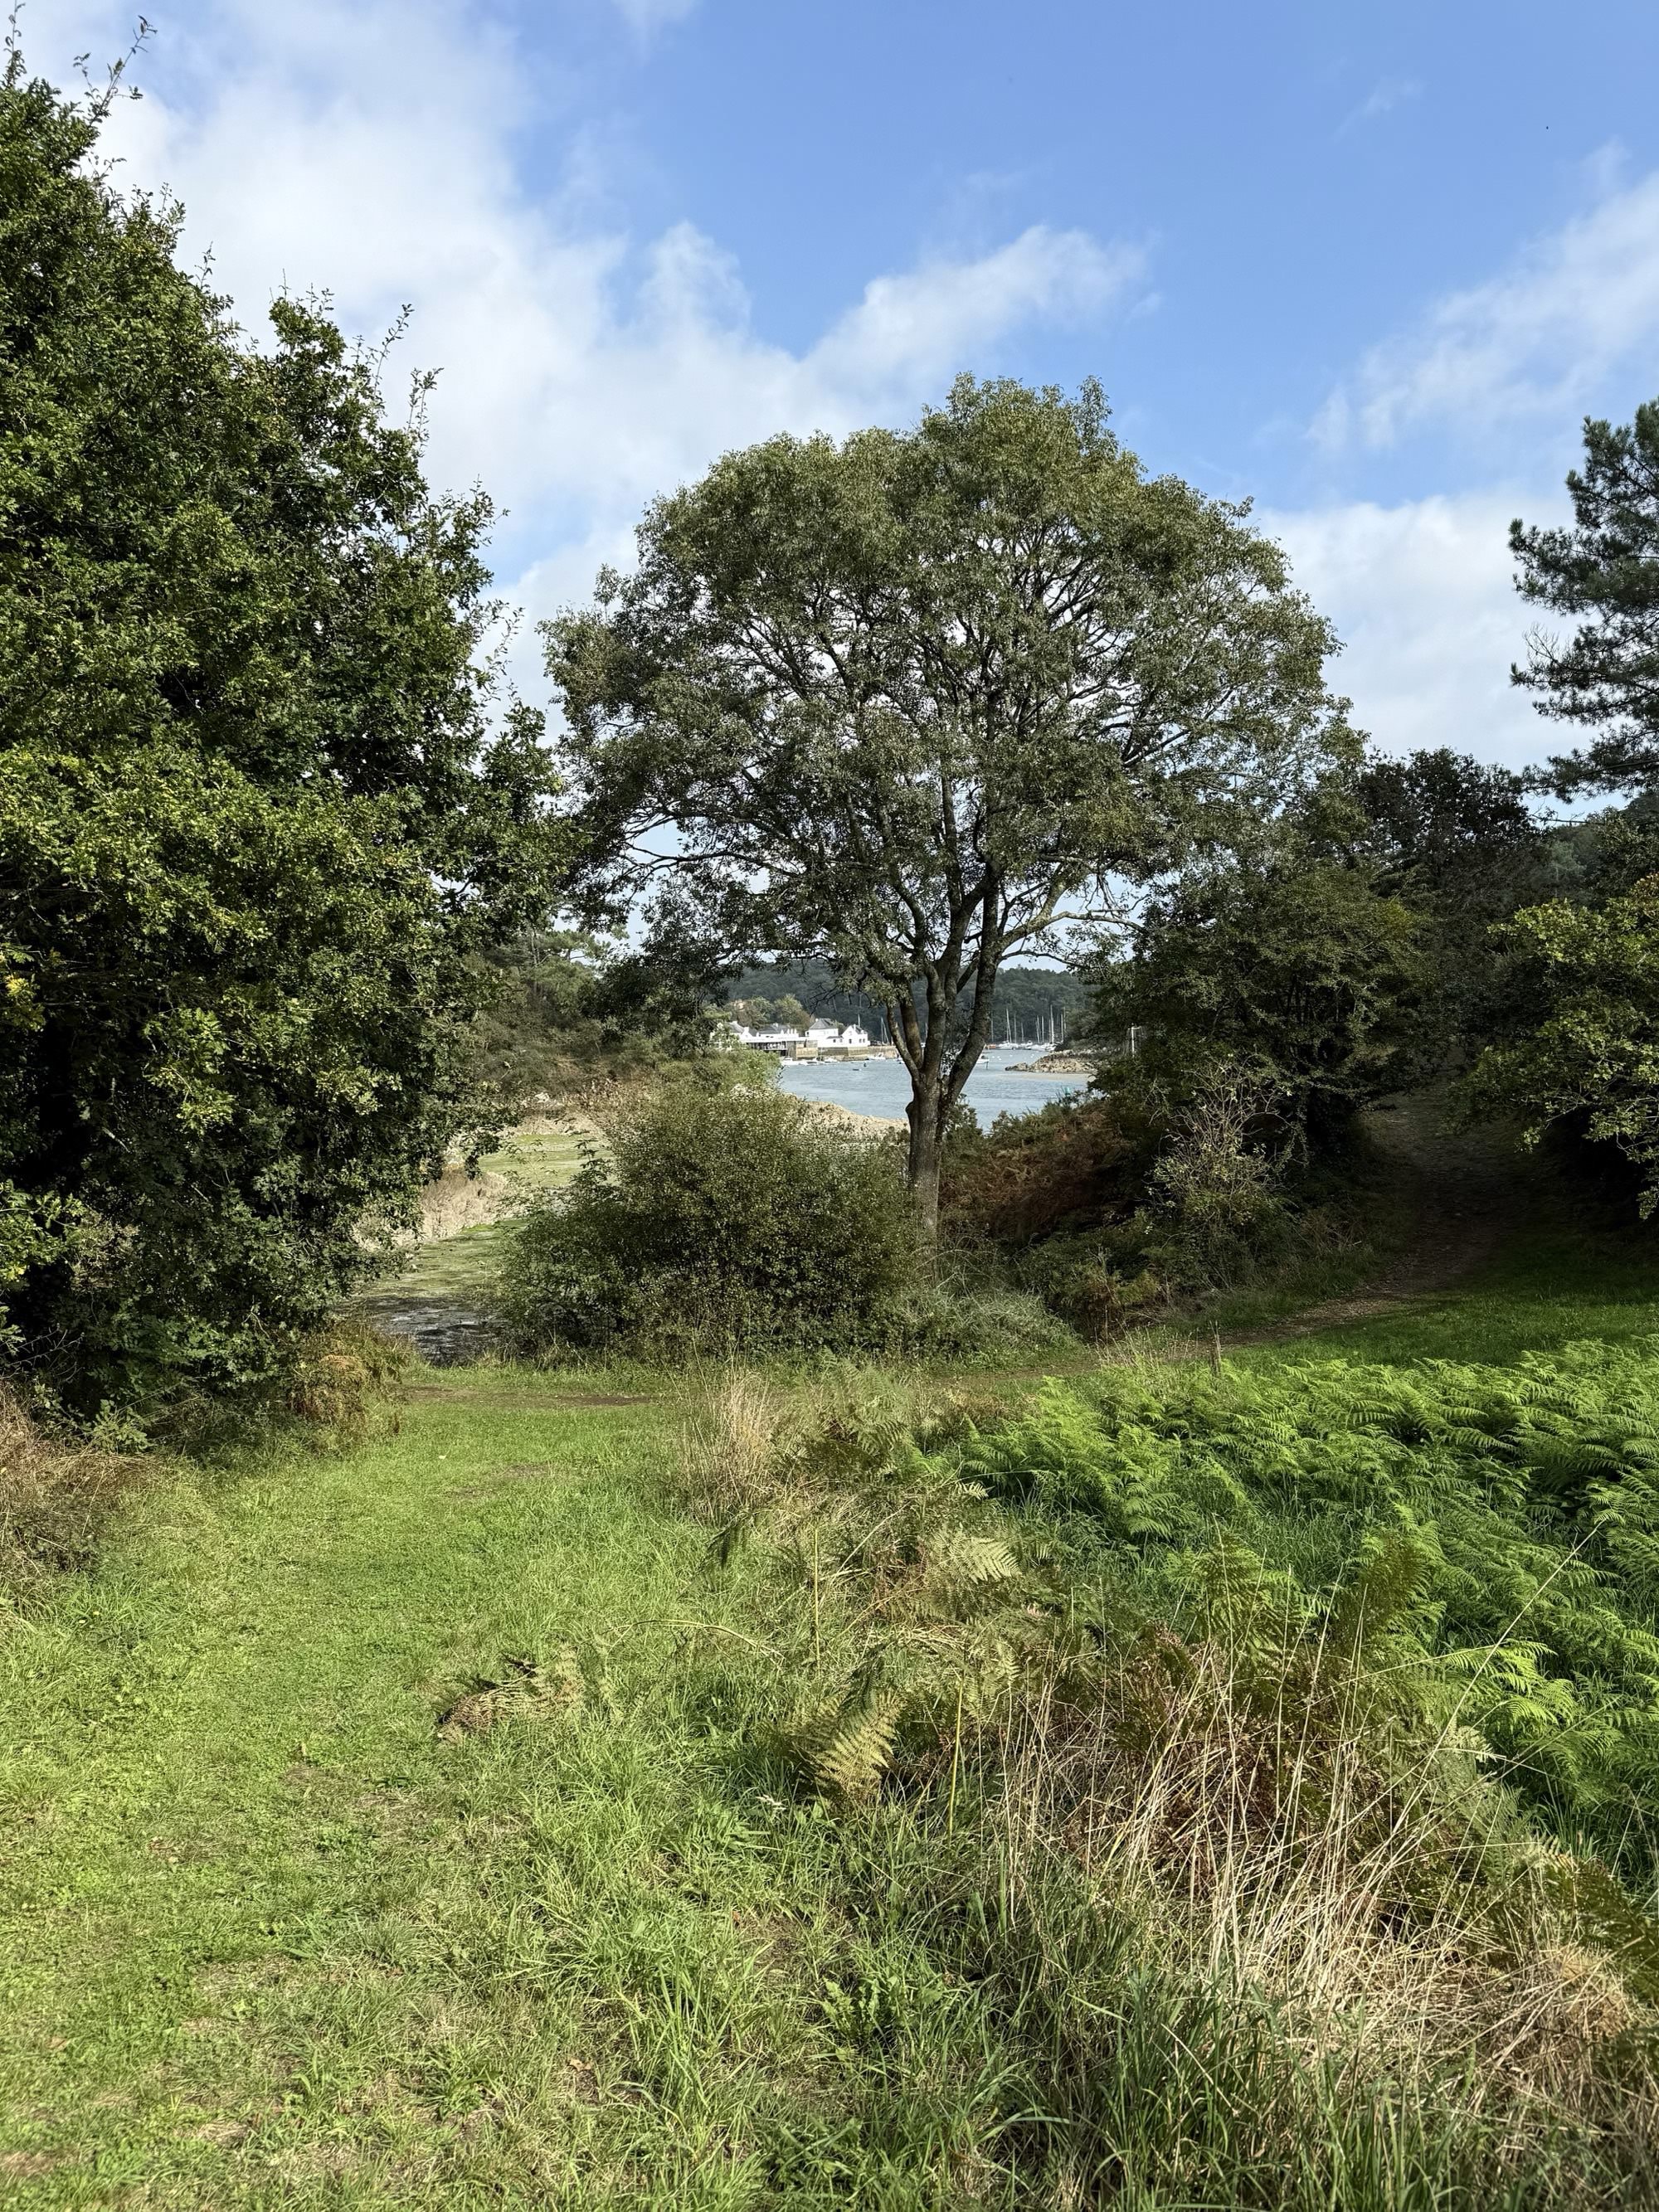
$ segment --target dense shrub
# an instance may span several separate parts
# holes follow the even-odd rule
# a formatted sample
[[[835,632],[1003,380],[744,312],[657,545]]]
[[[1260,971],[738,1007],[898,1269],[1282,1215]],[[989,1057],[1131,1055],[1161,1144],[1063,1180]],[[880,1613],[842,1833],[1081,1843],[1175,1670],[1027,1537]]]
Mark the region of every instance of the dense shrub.
[[[1182,1298],[1234,1289],[1303,1254],[1310,1246],[1309,1162],[1281,1090],[1258,1065],[1222,1057],[1199,1065],[1176,1087],[1126,1061],[1109,1071],[1110,1091],[1054,1103],[1032,1115],[1000,1118],[988,1133],[969,1123],[953,1133],[947,1152],[942,1219],[948,1248],[991,1267],[1085,1339],[1101,1342]]]
[[[1033,1114],[1000,1116],[988,1132],[968,1117],[947,1139],[941,1195],[941,1228],[947,1241],[961,1245],[988,1242],[1010,1249],[1022,1248],[1062,1231],[1127,1218],[1138,1205],[1156,1145],[1156,1130],[1139,1099],[1106,1100],[1093,1095],[1054,1101]]]
[[[1423,1080],[1431,1071],[1420,1008],[1430,983],[1418,918],[1398,899],[1382,893],[1371,869],[1332,852],[1331,802],[1324,799],[1276,826],[1265,848],[1184,877],[1151,904],[1131,957],[1101,967],[1096,1018],[1103,1034],[1121,1034],[1133,1024],[1147,1031],[1143,1053],[1154,1071],[1178,1093],[1194,1070],[1213,1058],[1255,1056],[1273,1070],[1291,1115],[1318,1144],[1339,1133],[1361,1104]]]
[[[1012,1355],[1036,1356],[1077,1349],[1077,1336],[1062,1313],[1038,1296],[1023,1289],[934,1282],[919,1286],[902,1302],[893,1349],[910,1358],[968,1366],[1004,1364]]]
[[[591,1156],[568,1192],[542,1198],[515,1229],[500,1302],[506,1337],[520,1352],[813,1349],[889,1346],[902,1334],[902,1303],[917,1282],[916,1244],[896,1151],[845,1134],[803,1103],[767,1090],[740,1086],[721,1091],[685,1079],[666,1085],[611,1128],[607,1154]]]
[[[1139,1212],[1123,1224],[1053,1235],[1018,1255],[1013,1265],[1017,1279],[1054,1316],[1090,1342],[1104,1343],[1129,1328],[1168,1310],[1171,1287],[1148,1261],[1146,1217]]]
[[[387,417],[377,356],[356,353],[319,307],[291,295],[274,304],[268,343],[244,337],[219,300],[176,265],[179,210],[119,192],[97,145],[105,103],[70,104],[26,74],[14,41],[0,87],[0,1352],[86,1419],[107,1399],[148,1407],[199,1391],[264,1385],[378,1259],[374,1232],[406,1224],[424,1164],[489,1120],[464,1052],[489,945],[551,896],[562,848],[538,717],[492,698],[486,499],[435,497],[423,478],[421,427]]]
[[[1282,1196],[1288,1154],[1277,1138],[1285,1126],[1280,1115],[1281,1096],[1271,1079],[1237,1061],[1220,1061],[1200,1069],[1170,1110],[1163,1149],[1149,1178],[1148,1254],[1161,1276],[1178,1289],[1199,1291],[1234,1287],[1286,1252],[1293,1231]]]

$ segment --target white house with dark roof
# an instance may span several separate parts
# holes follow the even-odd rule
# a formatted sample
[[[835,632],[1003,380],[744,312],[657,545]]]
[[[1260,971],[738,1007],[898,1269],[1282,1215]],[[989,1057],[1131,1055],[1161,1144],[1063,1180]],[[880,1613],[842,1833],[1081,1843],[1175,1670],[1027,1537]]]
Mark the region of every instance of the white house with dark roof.
[[[818,1053],[860,1052],[869,1051],[872,1041],[867,1032],[858,1024],[838,1024],[815,1018],[804,1032],[787,1024],[758,1029],[741,1024],[730,1024],[731,1042],[751,1048],[771,1052],[786,1058],[811,1056]]]

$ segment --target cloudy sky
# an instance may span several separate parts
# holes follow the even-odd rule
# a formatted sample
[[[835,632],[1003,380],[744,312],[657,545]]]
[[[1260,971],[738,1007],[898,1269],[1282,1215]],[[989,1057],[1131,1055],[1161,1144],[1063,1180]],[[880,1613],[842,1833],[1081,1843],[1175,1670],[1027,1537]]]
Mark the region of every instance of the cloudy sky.
[[[908,421],[963,368],[1067,384],[1098,374],[1122,434],[1148,461],[1222,495],[1250,497],[1347,643],[1337,675],[1364,726],[1389,750],[1435,742],[1519,763],[1547,742],[1506,675],[1525,635],[1504,539],[1509,517],[1555,515],[1586,410],[1626,416],[1659,386],[1659,13],[1648,0],[1580,0],[1571,25],[1542,0],[145,0],[156,26],[109,132],[131,184],[172,187],[187,205],[186,244],[255,327],[273,290],[325,289],[350,330],[374,336],[408,303],[407,362],[440,367],[431,472],[455,487],[482,479],[510,512],[495,543],[501,581],[533,617],[585,597],[601,560],[624,558],[641,504],[731,446],[775,431]],[[99,0],[29,0],[22,27],[30,65],[66,81],[78,52],[100,64],[128,44],[134,11]]]

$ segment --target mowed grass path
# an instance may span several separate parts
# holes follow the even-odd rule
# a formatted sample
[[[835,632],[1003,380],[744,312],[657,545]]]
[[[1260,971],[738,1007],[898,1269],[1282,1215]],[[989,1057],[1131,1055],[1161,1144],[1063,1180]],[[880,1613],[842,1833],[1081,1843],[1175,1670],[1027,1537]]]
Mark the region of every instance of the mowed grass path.
[[[717,1685],[683,1650],[688,1598],[705,1624],[744,1597],[741,1574],[710,1578],[707,1534],[661,1503],[659,1477],[676,1430],[672,1406],[580,1408],[520,1387],[407,1407],[398,1435],[336,1461],[301,1460],[262,1479],[166,1488],[139,1510],[95,1575],[68,1583],[48,1615],[9,1628],[3,1647],[5,1838],[0,1864],[0,2199],[28,2205],[755,2202],[757,2142],[787,2151],[801,2078],[821,2106],[833,2066],[814,2045],[811,1998],[845,1931],[825,1921],[821,1816],[739,1773]],[[443,1742],[434,1723],[451,1702],[513,1654],[558,1658],[585,1677],[584,1707]],[[760,1802],[771,1833],[751,1832],[741,1808]]]
[[[781,1595],[743,1550],[725,1567],[672,1499],[681,1408],[668,1384],[643,1402],[576,1403],[570,1381],[483,1369],[409,1398],[398,1431],[333,1459],[301,1456],[230,1477],[183,1476],[138,1500],[94,1574],[64,1580],[46,1610],[0,1626],[0,2197],[9,2206],[613,2205],[930,2207],[1000,2200],[996,2146],[1027,2092],[964,1992],[942,1978],[913,1900],[918,1832],[902,1803],[831,1817],[768,1752],[768,1719],[786,1698],[767,1644]],[[1561,1234],[1534,1237],[1456,1292],[1323,1335],[1242,1349],[1240,1360],[1510,1358],[1583,1336],[1626,1337],[1654,1329],[1653,1269],[1640,1245],[1589,1246]],[[516,1681],[513,1657],[540,1662],[554,1688],[541,1709],[445,1741],[440,1718],[481,1681]],[[879,2013],[848,2033],[848,1991]]]

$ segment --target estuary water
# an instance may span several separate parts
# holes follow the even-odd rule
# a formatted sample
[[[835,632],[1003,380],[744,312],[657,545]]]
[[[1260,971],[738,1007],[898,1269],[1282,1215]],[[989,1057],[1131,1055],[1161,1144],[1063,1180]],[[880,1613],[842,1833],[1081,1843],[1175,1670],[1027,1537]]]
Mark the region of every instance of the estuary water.
[[[842,1061],[783,1061],[780,1067],[780,1088],[800,1097],[827,1101],[862,1115],[902,1120],[909,1097],[909,1079],[901,1061],[885,1059]],[[963,1097],[986,1128],[1000,1115],[1023,1115],[1087,1087],[1083,1075],[1016,1073],[994,1058],[983,1059],[968,1080]]]

